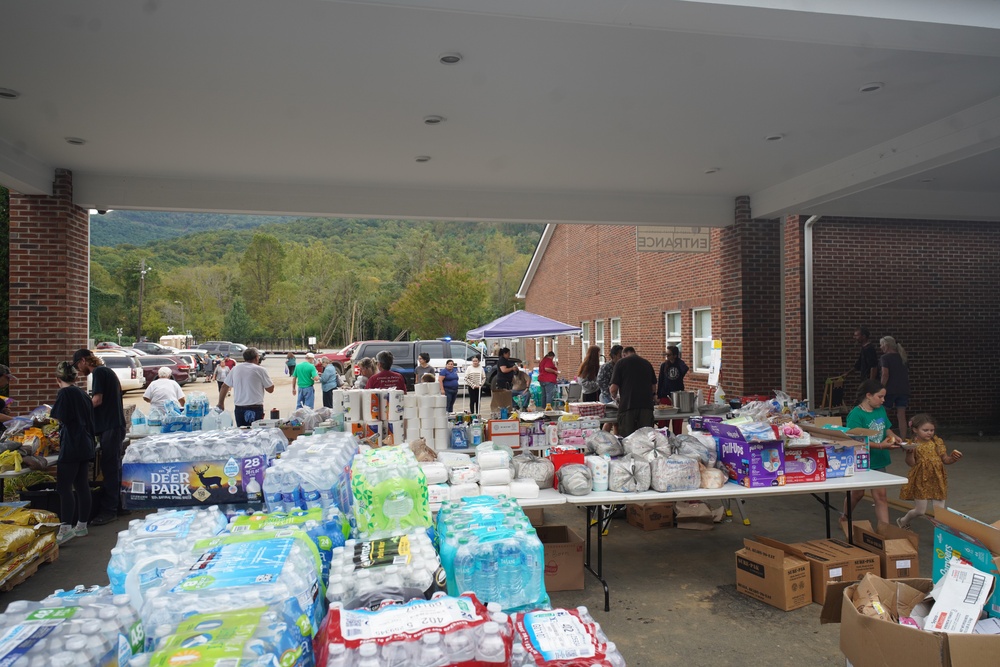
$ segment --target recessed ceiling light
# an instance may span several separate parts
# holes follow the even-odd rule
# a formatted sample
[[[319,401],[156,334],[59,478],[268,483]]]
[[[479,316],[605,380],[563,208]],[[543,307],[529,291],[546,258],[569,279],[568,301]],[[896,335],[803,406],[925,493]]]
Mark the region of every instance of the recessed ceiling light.
[[[458,64],[463,58],[462,54],[455,52],[446,53],[439,56],[439,63],[446,65],[451,65]]]
[[[72,145],[81,146],[85,144],[86,140],[82,138],[76,137],[65,137],[66,142]]]
[[[17,99],[21,94],[20,92],[12,89],[6,88],[0,88],[0,98],[5,99]]]
[[[705,175],[706,174],[714,174],[722,170],[718,167],[710,167],[704,170]]]
[[[431,115],[424,117],[423,122],[428,125],[436,125],[441,123],[446,120],[443,116],[437,115]]]
[[[431,161],[431,156],[421,155],[423,156],[418,156],[415,158],[416,162],[422,163]]]
[[[921,184],[922,183],[930,183],[934,181],[935,179],[931,177],[930,177],[920,179]]]
[[[884,85],[882,82],[870,82],[862,85],[859,89],[860,92],[867,93],[874,92],[878,91],[882,89]]]
[[[783,139],[785,135],[780,133],[775,133],[765,137],[766,141],[772,142],[779,141]]]

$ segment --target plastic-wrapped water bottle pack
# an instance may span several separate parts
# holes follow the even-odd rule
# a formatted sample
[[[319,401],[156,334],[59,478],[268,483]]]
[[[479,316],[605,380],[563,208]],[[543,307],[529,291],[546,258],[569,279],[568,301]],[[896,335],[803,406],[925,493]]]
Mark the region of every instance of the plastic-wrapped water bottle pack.
[[[265,607],[279,616],[289,632],[298,633],[295,641],[311,659],[310,639],[320,625],[324,606],[319,554],[311,539],[300,529],[258,531],[236,535],[227,534],[195,543],[190,559],[165,571],[159,585],[146,591],[141,613],[149,651],[158,648],[161,642],[175,633],[184,620],[194,614],[214,613]]]
[[[313,541],[317,548],[321,559],[322,567],[321,577],[324,582],[328,581],[333,550],[344,545],[350,531],[349,523],[336,507],[321,508],[317,507],[306,510],[296,510],[289,512],[266,512],[244,513],[232,517],[227,529],[230,534],[240,534],[253,531],[281,529],[294,527],[304,531]]]
[[[355,456],[352,468],[351,482],[354,499],[354,511],[358,533],[364,538],[369,539],[405,534],[416,528],[426,528],[432,525],[425,474],[408,446],[392,446],[364,451]]]
[[[172,633],[159,642],[155,651],[143,663],[152,667],[172,667],[178,665],[237,665],[251,667],[286,667],[312,665],[312,656],[304,651],[302,645],[294,642],[299,632],[290,632],[286,621],[278,614],[263,607],[250,609],[193,615],[184,619]]]
[[[130,445],[123,456],[123,463],[153,463],[198,461],[225,458],[244,458],[263,455],[272,459],[287,448],[287,439],[278,428],[263,428],[247,430],[204,431],[193,433],[165,433],[151,435]]]
[[[218,535],[227,526],[227,518],[216,505],[203,509],[181,510],[161,510],[148,515],[143,519],[130,520],[128,529],[119,532],[116,546],[112,549],[108,570],[111,590],[117,594],[126,593],[126,577],[133,567],[150,559],[160,560],[156,557],[171,556],[163,563],[176,562],[182,556],[190,553],[193,541]],[[148,587],[162,572],[163,564],[151,563],[149,569],[142,574],[139,584],[142,588]]]
[[[503,497],[479,496],[445,503],[439,511],[437,525],[441,559],[447,574],[447,586],[449,595],[471,590],[481,599],[499,604],[504,611],[548,609],[550,602],[544,586],[544,547],[517,502]]]
[[[592,617],[585,606],[570,610],[560,609],[519,613],[514,616],[514,639],[510,663],[511,667],[593,667],[597,665],[608,667],[626,667],[626,661],[613,642],[609,641],[600,626]]]
[[[334,549],[327,592],[327,599],[348,609],[363,608],[376,608],[386,601],[404,602],[420,598],[425,599],[445,589],[444,572],[437,554],[426,531],[414,531],[406,535],[370,541],[348,540],[344,546]]]
[[[451,597],[440,595],[431,600],[415,600],[406,604],[390,605],[379,610],[343,610],[334,602],[317,640],[317,665],[328,667],[413,667],[422,665],[476,667],[494,667],[508,664],[511,648],[511,627],[505,614],[496,615],[499,621],[493,619],[485,606],[473,596]]]
[[[10,603],[5,613],[0,614],[0,653],[2,664],[12,667],[53,667],[125,665],[133,653],[143,650],[143,627],[136,612],[125,595],[114,595],[108,587],[81,588],[70,591],[57,591],[40,602],[17,600]]]
[[[265,470],[265,487],[271,489],[270,493],[265,489],[265,498],[269,510],[288,509],[295,507],[324,506],[335,505],[344,515],[352,516],[353,497],[351,493],[350,479],[352,462],[359,449],[360,442],[354,435],[338,432],[328,432],[309,436],[301,436],[291,443],[279,462],[281,469],[271,475],[278,475],[268,483],[268,472]]]

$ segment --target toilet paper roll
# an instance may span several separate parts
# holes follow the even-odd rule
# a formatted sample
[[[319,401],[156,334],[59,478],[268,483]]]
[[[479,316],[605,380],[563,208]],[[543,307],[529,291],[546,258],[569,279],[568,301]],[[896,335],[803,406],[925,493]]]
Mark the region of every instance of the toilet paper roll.
[[[418,418],[419,414],[417,407],[404,407],[403,410],[402,417],[404,420],[409,419],[414,419]]]
[[[450,446],[450,429],[439,429],[435,428],[433,432],[434,434],[434,449],[439,450],[447,450]]]
[[[418,417],[421,421],[425,421],[432,424],[437,413],[434,407],[421,407],[417,409],[418,413]]]
[[[414,437],[419,436],[419,432],[421,428],[421,424],[420,420],[415,418],[405,420],[405,424],[407,431],[413,433]]]
[[[383,411],[381,418],[388,421],[397,421],[403,417],[404,405],[403,399],[405,395],[402,390],[394,389],[390,390],[386,390],[383,395]]]
[[[344,401],[345,391],[341,389],[334,389],[332,392],[332,414],[341,414],[345,413]]]
[[[539,488],[537,482],[533,479],[519,479],[511,482],[509,486],[511,496],[518,499],[531,499],[539,497]]]
[[[378,390],[370,390],[366,389],[362,391],[362,403],[361,407],[365,422],[372,421],[380,419],[381,397],[381,392]]]
[[[417,394],[406,394],[403,398],[403,404],[404,408],[410,407],[411,408],[417,408],[418,404]]]
[[[435,407],[435,401],[433,395],[420,395],[416,397],[418,401],[418,406],[421,410],[426,409],[431,409]]]
[[[481,470],[480,477],[480,485],[509,485],[511,481],[510,469],[504,468],[503,469]]]
[[[462,498],[476,496],[480,495],[480,486],[476,483],[469,483],[465,484],[452,485],[450,491],[450,500],[458,500]]]
[[[476,460],[482,470],[495,470],[499,469],[508,470],[510,461],[510,457],[507,451],[499,450],[483,451],[477,454]],[[508,483],[506,482],[497,482],[500,483]]]
[[[447,408],[447,397],[441,394],[437,394],[432,397],[434,407],[439,408]]]
[[[499,496],[502,495],[510,496],[510,484],[505,484],[503,485],[488,485],[486,486],[480,485],[480,491],[481,495]]]
[[[344,392],[344,398],[343,402],[345,415],[349,421],[360,422],[365,421],[362,414],[362,390],[350,390]]]
[[[446,429],[450,426],[446,415],[436,413],[433,419],[433,424],[435,429]]]

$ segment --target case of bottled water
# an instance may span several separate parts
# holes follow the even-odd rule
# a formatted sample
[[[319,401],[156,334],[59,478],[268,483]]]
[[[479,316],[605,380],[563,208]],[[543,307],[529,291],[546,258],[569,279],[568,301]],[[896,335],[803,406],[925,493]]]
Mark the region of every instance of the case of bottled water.
[[[279,429],[257,429],[248,431],[235,430],[161,434],[153,435],[133,443],[124,453],[122,472],[123,503],[129,508],[184,507],[232,503],[258,503],[263,501],[262,485],[265,469],[271,459],[287,447],[287,440]]]
[[[417,530],[406,535],[369,541],[348,540],[344,546],[334,549],[327,590],[327,599],[348,609],[377,607],[387,600],[406,602],[413,599],[427,599],[445,588],[444,571],[427,531]]]
[[[592,667],[596,665],[611,667],[626,667],[626,661],[614,643],[610,641],[585,606],[570,610],[564,609],[519,613],[514,616],[514,638],[510,666],[515,667]]]
[[[126,593],[125,584],[127,575],[136,564],[152,557],[167,555],[178,557],[191,551],[191,545],[197,540],[217,535],[227,526],[227,518],[216,505],[205,509],[177,510],[161,510],[130,522],[127,530],[120,531],[107,568],[111,590],[116,594]],[[162,568],[154,566],[141,574],[139,585],[147,589],[162,573]]]
[[[367,539],[405,534],[415,528],[426,528],[432,525],[425,474],[408,446],[392,446],[367,450],[355,456],[352,468],[351,482],[354,499],[354,513],[359,534]]]
[[[315,544],[303,531],[296,529],[254,531],[236,535],[226,534],[196,542],[192,551],[193,558],[166,570],[157,586],[146,591],[141,611],[149,651],[158,648],[161,641],[175,633],[182,622],[193,614],[251,609],[263,606],[278,615],[289,631],[300,633],[296,641],[311,658],[311,639],[321,623],[324,605],[324,587],[320,577],[320,559]]]
[[[485,601],[498,603],[504,611],[548,608],[550,603],[544,585],[544,550],[534,528],[516,501],[503,497],[479,496],[444,503],[438,514],[437,529],[441,560],[447,574],[447,588],[450,595],[469,590]]]
[[[322,563],[322,581],[328,581],[333,550],[338,547],[343,547],[351,529],[346,519],[336,507],[315,507],[307,510],[296,510],[289,512],[266,512],[242,513],[232,517],[227,528],[229,533],[238,534],[254,531],[293,527],[303,530],[316,544]]]
[[[312,657],[296,639],[302,637],[298,631],[290,631],[285,620],[278,614],[264,606],[251,609],[192,615],[184,619],[177,628],[160,640],[155,651],[149,657],[150,667],[173,667],[177,665],[236,665],[252,667],[304,667],[313,665]]]
[[[449,597],[440,594],[431,600],[415,600],[405,604],[389,605],[377,610],[346,610],[333,603],[317,641],[317,665],[328,667],[446,667],[457,665],[464,667],[492,667],[509,664],[511,648],[511,629],[505,615],[500,614],[495,621],[488,609],[474,596]]]
[[[40,602],[17,600],[10,603],[5,613],[0,614],[0,662],[10,667],[49,667],[125,665],[133,654],[142,650],[144,643],[143,627],[136,612],[125,595],[114,595],[108,587],[80,587],[71,591],[57,591]]]
[[[277,479],[265,485],[273,491],[264,491],[269,510],[285,510],[313,505],[325,506],[334,505],[353,522],[353,498],[350,484],[351,468],[354,457],[359,451],[360,441],[352,434],[336,432],[325,433],[298,437],[289,447],[280,460],[282,471],[278,471]],[[317,502],[316,493],[317,489],[320,495]]]

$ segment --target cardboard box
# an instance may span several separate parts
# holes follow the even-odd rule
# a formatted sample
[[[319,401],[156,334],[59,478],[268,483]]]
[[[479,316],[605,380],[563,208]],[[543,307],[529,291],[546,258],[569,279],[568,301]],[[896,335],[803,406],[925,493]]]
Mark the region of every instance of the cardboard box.
[[[491,440],[498,435],[520,435],[520,430],[519,421],[515,419],[499,420],[488,420],[488,426],[487,431]]]
[[[283,425],[279,427],[290,443],[296,439],[300,435],[304,433],[304,426],[300,425],[299,426]]]
[[[674,515],[674,502],[650,502],[646,503],[629,504],[627,508],[627,523],[645,531],[649,531],[673,527]]]
[[[781,486],[785,485],[784,464],[784,449],[782,440],[774,440],[755,442],[747,442],[741,431],[734,425],[711,422],[706,425],[718,443],[720,457],[732,481],[750,488]]]
[[[494,435],[491,439],[494,445],[509,447],[512,449],[518,449],[520,446],[520,435]]]
[[[844,582],[830,585],[821,615],[821,623],[841,623],[840,649],[854,667],[961,667],[996,664],[1000,649],[1000,635],[951,634],[929,632],[863,615],[854,607],[851,597],[858,584]],[[898,581],[929,594],[934,584],[928,579],[902,579]]]
[[[527,508],[523,510],[532,525],[536,527],[544,525],[544,508]]]
[[[852,582],[860,580],[867,573],[879,574],[880,570],[880,558],[876,555],[837,539],[827,539],[791,544],[786,544],[769,538],[757,537],[758,541],[768,546],[779,548],[809,562],[813,601],[821,604],[825,601],[828,585],[833,582]]]
[[[738,591],[784,611],[788,611],[806,606],[812,602],[810,569],[809,562],[783,549],[745,538],[743,548],[736,552],[736,586]]]
[[[920,574],[918,554],[919,537],[916,533],[888,524],[880,524],[874,530],[869,521],[857,521],[853,523],[854,543],[866,550],[879,555],[881,563],[880,568],[882,578],[889,579],[913,577]]]
[[[550,526],[538,526],[536,530],[544,549],[545,567],[545,586],[547,591],[584,590],[584,540],[566,525],[552,525]]]
[[[954,554],[968,560],[974,567],[994,576],[1000,577],[1000,521],[990,525],[950,509],[936,509],[933,520],[935,524],[932,575],[933,582],[937,582],[944,574],[948,561]],[[1000,619],[1000,590],[995,590],[985,609],[989,616]]]
[[[723,521],[725,508],[721,505],[714,509],[702,501],[680,501],[674,504],[674,514],[677,528],[691,530],[714,530],[714,524]]]
[[[789,449],[785,449],[785,478],[786,484],[813,482],[822,482],[826,480],[827,474],[827,454],[824,446]]]

